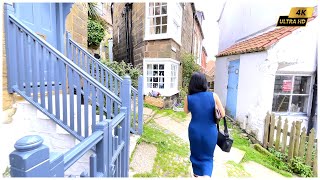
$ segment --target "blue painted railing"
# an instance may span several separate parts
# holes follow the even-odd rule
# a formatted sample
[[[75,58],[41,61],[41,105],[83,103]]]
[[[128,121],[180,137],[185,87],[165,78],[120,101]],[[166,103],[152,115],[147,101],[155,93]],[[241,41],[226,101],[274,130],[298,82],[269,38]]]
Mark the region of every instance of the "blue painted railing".
[[[129,142],[129,120],[127,116],[127,108],[121,108],[121,112],[112,120],[107,120],[97,123],[95,132],[94,132],[80,143],[65,153],[50,152],[49,148],[43,144],[43,139],[39,136],[36,135],[26,136],[18,140],[15,145],[15,150],[10,155],[10,166],[11,168],[10,173],[12,177],[64,177],[64,172],[78,160],[87,152],[94,147],[96,147],[95,152],[90,157],[90,173],[83,172],[81,176],[88,177],[128,177],[129,146],[127,145]]]
[[[119,88],[123,80],[123,79],[104,64],[102,63],[87,51],[74,41],[72,40],[69,32],[67,32],[66,39],[66,45],[67,43],[66,52],[69,59],[70,59],[81,68],[106,87],[114,93],[120,97],[120,93]],[[143,76],[140,76],[138,80],[138,91],[135,87],[131,86],[131,97],[132,101],[131,108],[131,132],[141,135],[143,130]],[[112,109],[116,106],[111,99]]]
[[[57,155],[51,156],[47,147],[43,146],[41,140],[34,142],[32,137],[26,137],[16,143],[16,151],[10,154],[11,176],[25,176],[29,177],[40,176],[59,176],[88,150],[94,147],[97,157],[90,157],[93,176],[118,177],[128,177],[129,153],[129,135],[131,111],[131,81],[129,76],[125,76],[120,87],[120,97],[91,76],[85,71],[80,68],[73,62],[33,32],[13,15],[15,11],[11,5],[5,4],[5,29],[8,88],[9,93],[17,93],[21,96],[65,130],[76,138],[82,142],[64,155]],[[81,97],[85,101],[81,104]],[[110,135],[114,129],[114,135]],[[107,125],[108,131],[104,130]],[[99,114],[97,118],[96,111]],[[63,162],[60,160],[63,156]],[[114,107],[110,108],[113,103]],[[102,135],[100,131],[104,131]]]

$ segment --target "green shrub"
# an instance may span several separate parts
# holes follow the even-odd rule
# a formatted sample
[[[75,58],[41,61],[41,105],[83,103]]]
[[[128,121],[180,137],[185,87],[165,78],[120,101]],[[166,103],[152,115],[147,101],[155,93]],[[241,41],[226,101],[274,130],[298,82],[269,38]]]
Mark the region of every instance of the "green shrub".
[[[190,54],[183,54],[181,59],[182,61],[182,78],[183,76],[182,83],[182,87],[184,88],[188,87],[192,74],[197,71],[200,71],[200,67],[197,63],[196,65],[196,57],[194,55]]]
[[[277,151],[273,148],[269,148],[268,150],[279,159],[283,161],[286,160],[287,156],[288,155],[281,152]]]
[[[311,177],[313,176],[313,172],[311,167],[305,164],[304,163],[302,158],[300,157],[295,157],[289,162],[289,166],[292,171],[297,174],[298,174],[303,177]]]
[[[113,71],[121,77],[122,77],[127,74],[131,77],[132,85],[133,86],[137,88],[138,86],[138,79],[139,77],[142,73],[140,67],[140,66],[133,67],[131,64],[126,63],[123,61],[119,62],[115,61],[111,62],[106,60],[101,60],[102,63],[106,65]]]
[[[103,39],[105,35],[105,31],[103,25],[98,21],[97,20],[89,19],[88,24],[88,46],[91,47],[95,47],[99,46],[99,45]]]

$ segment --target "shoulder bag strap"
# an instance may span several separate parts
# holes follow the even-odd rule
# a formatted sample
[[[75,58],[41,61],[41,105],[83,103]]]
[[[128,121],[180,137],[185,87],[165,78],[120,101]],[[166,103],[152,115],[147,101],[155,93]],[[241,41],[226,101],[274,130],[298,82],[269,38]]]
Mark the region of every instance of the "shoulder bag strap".
[[[226,115],[224,118],[223,116],[224,126],[224,135],[227,137],[229,137],[228,129],[226,119]],[[219,130],[219,124],[218,122],[217,126],[218,132]]]

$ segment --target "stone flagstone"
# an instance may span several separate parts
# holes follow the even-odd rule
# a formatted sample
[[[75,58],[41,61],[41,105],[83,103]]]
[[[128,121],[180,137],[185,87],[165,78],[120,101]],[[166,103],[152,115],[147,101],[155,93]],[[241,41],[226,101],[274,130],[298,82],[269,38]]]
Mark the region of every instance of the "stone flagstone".
[[[130,165],[134,174],[139,173],[148,173],[152,172],[153,166],[157,152],[157,148],[153,145],[145,143],[142,143],[137,146],[134,154],[133,155],[132,161]]]

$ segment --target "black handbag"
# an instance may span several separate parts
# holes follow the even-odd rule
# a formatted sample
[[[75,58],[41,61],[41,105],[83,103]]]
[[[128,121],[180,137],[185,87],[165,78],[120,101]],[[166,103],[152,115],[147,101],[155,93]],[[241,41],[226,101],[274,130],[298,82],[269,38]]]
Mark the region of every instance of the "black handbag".
[[[217,144],[221,149],[222,151],[226,152],[230,152],[233,142],[233,140],[229,135],[227,126],[226,117],[223,117],[224,125],[224,131],[222,132],[220,132],[219,127],[219,122],[217,125],[218,133],[218,137]]]

